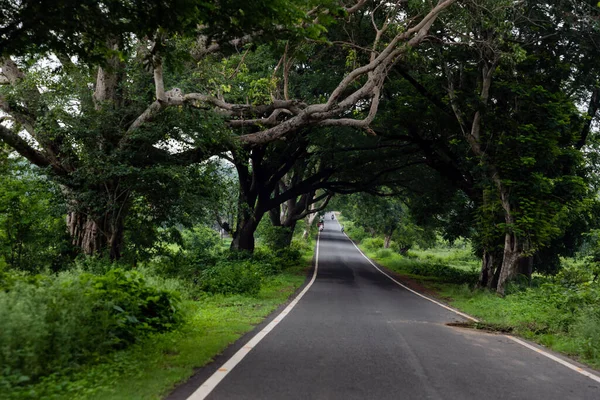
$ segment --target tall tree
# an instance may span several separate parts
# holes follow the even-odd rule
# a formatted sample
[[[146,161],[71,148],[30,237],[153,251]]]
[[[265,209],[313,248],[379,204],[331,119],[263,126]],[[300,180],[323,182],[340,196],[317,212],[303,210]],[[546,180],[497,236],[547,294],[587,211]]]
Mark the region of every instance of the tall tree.
[[[434,7],[402,8],[380,3],[371,7],[387,6],[385,23],[381,26],[375,25],[373,44],[369,59],[344,75],[327,95],[309,103],[300,99],[275,98],[257,98],[253,103],[224,93],[198,92],[208,87],[180,77],[176,68],[184,66],[187,76],[202,77],[203,59],[210,58],[216,64],[227,55],[227,49],[278,35],[298,41],[319,39],[325,25],[337,17],[353,16],[367,4],[362,0],[348,7],[336,2],[318,5],[296,1],[209,3],[190,0],[181,9],[166,0],[142,4],[117,1],[90,4],[64,1],[77,17],[71,25],[55,18],[58,8],[39,13],[34,2],[3,2],[3,22],[0,40],[12,45],[2,46],[0,108],[6,115],[0,125],[0,139],[36,165],[48,169],[62,185],[70,207],[68,223],[73,242],[88,254],[108,249],[112,258],[120,257],[123,245],[123,223],[134,195],[155,182],[150,170],[161,165],[183,165],[200,161],[238,145],[259,146],[298,132],[309,126],[349,126],[367,130],[377,111],[380,91],[389,68],[424,40],[432,23],[456,0],[440,0]],[[357,103],[369,109],[366,118],[353,118],[352,113]],[[44,57],[24,57],[39,49]],[[183,85],[166,90],[165,81]],[[235,145],[219,140],[225,138],[234,139]],[[143,63],[150,71],[146,72],[140,67]],[[240,133],[231,137],[231,129]]]

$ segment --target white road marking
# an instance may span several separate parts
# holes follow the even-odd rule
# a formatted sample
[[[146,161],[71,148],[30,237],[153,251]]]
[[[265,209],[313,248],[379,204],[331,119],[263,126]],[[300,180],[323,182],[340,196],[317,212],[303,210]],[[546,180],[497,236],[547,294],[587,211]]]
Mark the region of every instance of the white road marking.
[[[595,381],[600,383],[600,377],[588,371],[551,354],[530,344],[515,337],[508,335],[504,335],[509,339],[540,354],[570,369],[591,379]]]
[[[188,398],[188,400],[204,400],[226,376],[259,342],[283,320],[310,288],[316,279],[318,268],[319,253],[320,233],[317,239],[314,273],[311,280],[297,297],[274,319],[243,346],[211,376],[193,393]]]
[[[382,270],[365,255],[348,236],[344,232],[344,234],[365,259],[376,269],[395,283],[405,289],[411,292],[416,295],[436,304],[463,317],[471,320],[475,322],[480,322],[475,318],[470,316],[450,307],[428,297],[412,289],[401,283],[388,274]]]
[[[570,369],[595,381],[600,383],[600,376],[594,374],[584,369],[566,361],[550,353],[536,347],[518,338],[508,335],[504,335],[505,337],[558,363]],[[479,320],[443,304],[417,292],[401,283],[382,270],[367,257],[349,237],[345,232],[344,234],[365,259],[375,268],[384,275],[400,286],[416,295],[421,297],[457,314],[463,317],[471,320],[475,322],[479,322]]]

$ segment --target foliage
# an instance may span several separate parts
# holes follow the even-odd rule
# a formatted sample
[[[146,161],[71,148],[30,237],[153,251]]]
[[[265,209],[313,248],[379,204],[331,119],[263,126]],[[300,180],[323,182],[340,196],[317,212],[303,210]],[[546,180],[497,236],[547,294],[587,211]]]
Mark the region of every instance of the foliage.
[[[305,280],[304,271],[312,253],[311,249],[304,259],[291,270],[264,280],[260,292],[255,296],[231,295],[204,295],[197,301],[186,301],[185,307],[188,317],[186,322],[173,331],[151,336],[126,349],[97,357],[93,363],[84,364],[72,369],[65,369],[42,379],[37,384],[25,383],[8,387],[2,386],[3,397],[11,400],[49,398],[60,400],[68,400],[76,398],[91,398],[103,400],[142,398],[162,398],[176,385],[191,376],[197,368],[206,364],[242,335],[250,330],[266,316],[284,302]],[[156,276],[147,276],[148,282],[156,280]]]
[[[36,273],[45,269],[60,270],[66,263],[68,266],[71,250],[68,236],[64,227],[64,215],[65,211],[59,200],[58,187],[46,179],[38,168],[29,166],[23,159],[10,157],[0,149],[0,225],[0,257],[8,268],[28,271]]]
[[[140,273],[113,269],[101,276],[79,271],[63,272],[55,276],[48,275],[36,277],[24,276],[2,280],[4,286],[0,290],[0,316],[3,322],[0,332],[0,344],[1,384],[5,387],[28,382],[57,371],[72,368],[83,362],[89,362],[106,353],[129,346],[151,333],[173,330],[183,320],[179,295],[148,284]]]
[[[380,197],[362,193],[355,193],[336,204],[343,210],[343,214],[352,220],[354,226],[363,229],[364,233],[369,232],[373,236],[377,235],[386,236],[393,241],[391,245],[395,251],[405,254],[407,250],[416,245],[425,245],[434,241],[433,229],[424,229],[416,224],[408,206],[397,197]],[[352,226],[347,232],[356,240],[363,241],[363,234]],[[383,241],[380,247],[384,246]]]
[[[375,251],[380,249],[384,247],[384,242],[383,238],[377,237],[373,238],[367,238],[361,241],[362,246],[368,250],[371,251]]]
[[[200,289],[206,292],[216,294],[216,293],[225,294],[241,294],[254,295],[258,293],[260,289],[262,276],[256,269],[254,264],[249,262],[220,262],[215,265],[203,270],[200,277]]]
[[[210,293],[233,294],[243,294],[254,295],[260,290],[261,284],[266,278],[276,275],[296,265],[300,262],[303,251],[307,248],[295,241],[291,246],[275,251],[268,248],[258,248],[254,253],[238,252],[231,252],[226,259],[217,261],[215,265],[202,270],[199,280],[199,288],[204,291]]]
[[[265,218],[260,223],[256,232],[257,238],[263,242],[266,246],[274,250],[282,249],[286,247],[286,238],[293,236],[292,228],[283,226],[273,226],[269,220]]]

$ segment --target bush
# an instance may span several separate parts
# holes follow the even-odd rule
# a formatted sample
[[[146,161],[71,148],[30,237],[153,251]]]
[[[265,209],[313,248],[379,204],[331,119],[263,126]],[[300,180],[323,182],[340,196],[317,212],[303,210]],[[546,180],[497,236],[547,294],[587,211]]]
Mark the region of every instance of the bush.
[[[208,293],[233,294],[245,294],[254,295],[259,292],[261,284],[261,273],[257,271],[254,265],[250,261],[242,262],[221,262],[212,267],[206,269],[202,271],[200,283],[200,289]]]
[[[472,284],[476,283],[478,279],[478,274],[475,272],[461,270],[439,262],[434,263],[426,262],[414,262],[407,265],[410,273],[417,275],[434,277],[439,278],[445,282],[463,284],[463,283]]]
[[[281,249],[287,247],[293,236],[293,233],[290,227],[274,226],[272,225],[269,219],[264,218],[259,225],[255,236],[265,245],[269,248],[273,250]]]
[[[375,256],[380,259],[384,258],[388,258],[392,256],[393,255],[393,251],[390,249],[381,249],[377,251]]]
[[[2,325],[0,332],[0,386],[9,386],[30,381],[57,371],[76,366],[80,363],[95,359],[100,355],[125,347],[150,333],[170,330],[182,320],[178,295],[149,285],[141,274],[116,269],[99,276],[79,271],[61,273],[56,276],[38,276],[33,280],[16,278],[7,289],[0,290],[0,318]]]
[[[574,324],[571,330],[579,345],[581,353],[588,359],[600,359],[600,310],[596,307],[588,306],[581,312],[579,317]]]
[[[370,236],[362,227],[356,227],[349,223],[346,223],[345,228],[345,230],[349,237],[355,241],[360,243],[361,242],[366,238]]]
[[[154,258],[150,263],[155,271],[164,276],[175,278],[182,278],[189,282],[197,282],[202,270],[215,264],[217,260],[217,250],[220,243],[220,239],[217,233],[212,229],[202,225],[198,225],[192,229],[184,231],[182,234],[183,247],[175,246],[168,247],[164,253]]]
[[[291,245],[285,248],[277,250],[275,253],[275,255],[281,263],[282,269],[286,269],[298,265],[307,246],[306,242],[300,241],[293,241]]]
[[[376,237],[378,238],[369,238],[362,240],[362,243],[365,248],[370,251],[374,251],[383,248],[384,244],[384,240],[381,238]]]
[[[592,264],[589,259],[582,262],[563,262],[563,266],[555,276],[555,280],[562,285],[577,285],[592,281],[594,278],[594,273],[593,262]]]

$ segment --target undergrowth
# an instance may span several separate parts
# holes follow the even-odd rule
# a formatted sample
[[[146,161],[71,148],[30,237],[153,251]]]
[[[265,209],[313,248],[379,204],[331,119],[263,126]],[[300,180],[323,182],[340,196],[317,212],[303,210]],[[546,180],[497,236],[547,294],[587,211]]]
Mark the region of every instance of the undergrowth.
[[[289,297],[303,282],[312,257],[312,243],[296,244],[287,249],[275,251],[260,247],[253,255],[223,251],[220,241],[189,237],[187,247],[172,246],[169,253],[158,257],[132,271],[100,259],[87,258],[79,261],[77,268],[57,274],[31,274],[0,271],[0,393],[0,397],[10,399],[158,399],[250,329]],[[190,235],[213,235],[208,230]]]

